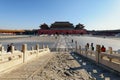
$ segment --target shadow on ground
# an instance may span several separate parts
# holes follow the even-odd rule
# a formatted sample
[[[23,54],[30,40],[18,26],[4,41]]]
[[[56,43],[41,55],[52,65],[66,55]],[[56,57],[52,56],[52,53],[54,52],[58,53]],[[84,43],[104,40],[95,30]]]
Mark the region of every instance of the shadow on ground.
[[[71,54],[70,52],[71,56],[82,66],[78,67],[70,68],[70,70],[76,70],[85,69],[88,73],[90,75],[95,79],[98,80],[120,80],[120,76],[102,67],[98,65],[94,62],[89,59],[86,58],[80,55],[75,52],[71,52]]]

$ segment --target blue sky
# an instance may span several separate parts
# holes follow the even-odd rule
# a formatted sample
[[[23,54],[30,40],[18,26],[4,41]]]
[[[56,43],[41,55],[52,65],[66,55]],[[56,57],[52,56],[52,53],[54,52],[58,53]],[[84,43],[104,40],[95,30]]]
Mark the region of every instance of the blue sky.
[[[116,29],[120,29],[120,0],[0,0],[0,29],[38,29],[40,24],[45,23],[46,23],[49,25],[54,22],[57,21],[68,21],[74,24],[75,25],[79,23],[83,24],[87,27],[84,27],[89,30],[107,30]]]

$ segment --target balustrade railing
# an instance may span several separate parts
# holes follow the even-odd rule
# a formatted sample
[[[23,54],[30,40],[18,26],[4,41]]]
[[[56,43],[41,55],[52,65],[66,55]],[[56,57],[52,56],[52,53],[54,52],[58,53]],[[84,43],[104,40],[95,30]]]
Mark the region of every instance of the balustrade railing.
[[[95,51],[84,48],[79,47],[76,51],[79,53],[77,54],[79,54],[94,61],[98,64],[102,64],[114,70],[119,72],[120,74],[120,54],[116,51],[112,51],[112,47],[109,47],[108,50],[107,50],[104,52],[101,51],[101,46],[100,45],[96,45],[96,50]]]
[[[9,52],[5,51],[3,46],[1,47],[0,56],[0,72],[15,66],[19,64],[21,64],[29,61],[36,58],[45,54],[50,53],[50,51],[47,45],[46,47],[43,45],[42,49],[40,49],[38,43],[35,47],[31,47],[31,50],[28,50],[27,48],[27,44],[23,44],[22,47],[21,51],[17,50],[16,51],[14,46],[11,46],[11,51]]]

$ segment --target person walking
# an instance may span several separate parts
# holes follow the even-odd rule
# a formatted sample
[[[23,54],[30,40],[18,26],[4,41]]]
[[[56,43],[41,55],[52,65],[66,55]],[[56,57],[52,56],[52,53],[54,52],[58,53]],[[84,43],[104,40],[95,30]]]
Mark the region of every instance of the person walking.
[[[7,46],[7,52],[10,52],[11,50],[11,48],[9,44]]]
[[[11,52],[12,50],[13,43],[9,44],[11,45],[7,45],[7,52]]]
[[[94,51],[94,47],[92,42],[91,45],[91,50]]]
[[[89,49],[89,43],[86,44],[87,49]]]

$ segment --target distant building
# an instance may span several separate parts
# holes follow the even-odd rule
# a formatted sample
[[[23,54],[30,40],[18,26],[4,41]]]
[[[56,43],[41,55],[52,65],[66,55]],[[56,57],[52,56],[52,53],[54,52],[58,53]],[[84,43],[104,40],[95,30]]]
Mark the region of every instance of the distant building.
[[[41,34],[85,34],[88,32],[83,28],[85,27],[81,24],[79,24],[74,27],[72,23],[68,22],[54,22],[53,25],[52,23],[50,27],[46,24],[45,23],[41,25],[40,26],[41,30],[40,28],[38,31],[39,36]]]
[[[47,30],[50,29],[46,23],[43,24],[39,27],[43,30]]]
[[[89,34],[94,35],[107,36],[114,36],[118,37],[120,32],[119,28],[118,30],[104,30],[94,31],[96,30],[91,31],[87,31],[88,33]]]
[[[73,30],[74,28],[73,24],[68,22],[56,22],[52,24],[51,25],[50,29],[53,30]]]
[[[25,32],[25,30],[10,30],[2,29],[1,31],[0,29],[0,34],[20,34]]]

